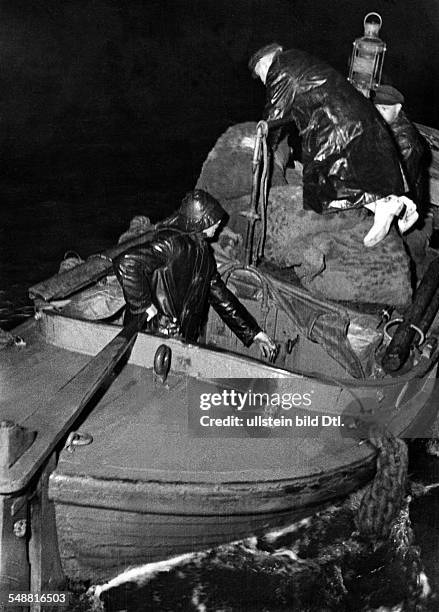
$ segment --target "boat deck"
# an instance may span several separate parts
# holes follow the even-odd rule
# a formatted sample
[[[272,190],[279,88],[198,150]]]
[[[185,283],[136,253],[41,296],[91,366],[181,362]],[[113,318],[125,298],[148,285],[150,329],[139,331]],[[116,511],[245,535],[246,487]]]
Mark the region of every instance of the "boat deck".
[[[63,452],[60,462],[63,472],[75,475],[83,473],[98,478],[115,478],[148,481],[225,482],[242,482],[299,478],[338,469],[347,459],[356,443],[335,434],[333,428],[318,433],[319,437],[291,437],[290,433],[268,432],[264,438],[258,437],[248,428],[233,431],[233,437],[194,437],[188,430],[188,385],[192,385],[192,395],[196,393],[197,353],[203,350],[193,346],[191,367],[196,377],[188,377],[186,372],[170,373],[165,386],[154,379],[152,368],[135,365],[144,359],[142,348],[136,345],[129,364],[123,369],[80,427],[93,436],[93,443],[72,454]],[[51,338],[47,327],[54,322],[49,318],[41,325],[31,325],[22,333],[26,341],[25,348],[12,347],[0,354],[0,363],[2,383],[0,391],[0,418],[25,426],[32,422],[32,416],[89,361],[90,357],[79,350],[94,353],[119,330],[105,325],[99,330],[103,337],[86,338],[89,323],[66,320]],[[331,388],[299,376],[287,379],[290,390],[300,393],[311,392],[326,399],[329,411],[335,413],[344,393],[337,385]],[[242,358],[233,356],[236,366],[211,369],[201,353],[199,358],[207,373],[228,377],[232,374],[244,375]],[[360,461],[371,452],[364,447],[356,452],[356,460]],[[271,374],[259,364],[254,363],[255,371],[249,374]],[[77,334],[70,336],[68,349],[52,343],[64,344],[71,331]],[[203,391],[209,388],[209,381],[203,377]],[[219,359],[227,366],[225,357],[219,354]],[[212,393],[218,390],[215,384],[211,383]]]
[[[50,477],[49,495],[55,504],[60,545],[66,574],[73,577],[103,579],[132,563],[150,561],[247,536],[301,518],[360,487],[372,477],[375,467],[375,449],[343,435],[340,427],[319,428],[318,435],[310,430],[283,434],[273,429],[257,435],[250,426],[229,432],[202,437],[188,429],[188,414],[198,414],[199,406],[192,405],[200,390],[219,391],[215,378],[262,380],[269,391],[313,392],[313,403],[308,413],[338,414],[349,404],[353,413],[361,412],[362,403],[377,392],[368,386],[348,389],[343,385],[300,376],[240,357],[141,333],[137,338],[128,363],[117,374],[111,385],[92,400],[72,429],[92,436],[91,444],[61,451],[56,469]],[[54,419],[65,408],[52,400],[83,367],[118,334],[119,327],[74,320],[54,315],[43,315],[41,320],[24,325],[20,331],[26,342],[26,347],[12,347],[0,352],[0,420],[8,419],[37,431],[37,439],[17,463],[30,456],[40,440],[52,434],[51,416],[39,420],[47,404]],[[404,431],[418,418],[425,420],[427,400],[434,384],[434,373],[409,385],[396,380],[386,389],[387,399],[399,403],[399,408],[389,411],[389,424],[397,433]],[[171,370],[165,385],[156,378],[151,368],[157,348],[164,343],[172,349]],[[295,409],[286,413],[294,417]]]
[[[315,436],[311,427],[292,435],[290,431],[268,430],[264,437],[256,437],[249,427],[235,428],[231,438],[229,432],[198,437],[188,431],[188,401],[196,395],[197,379],[203,379],[203,392],[211,384],[213,393],[217,388],[210,378],[251,376],[268,378],[275,376],[286,380],[272,379],[272,390],[286,389],[297,394],[311,393],[313,400],[309,413],[339,414],[354,397],[368,398],[376,392],[356,387],[354,391],[271,368],[262,364],[188,345],[171,340],[165,341],[173,350],[171,373],[165,386],[155,380],[151,367],[155,350],[164,340],[140,333],[128,364],[99,401],[81,427],[93,436],[93,443],[73,454],[62,453],[61,462],[63,472],[77,475],[83,473],[98,478],[115,478],[145,481],[228,482],[272,481],[304,478],[337,470],[344,466],[357,464],[373,453],[371,449],[344,435],[340,427],[321,428]],[[9,419],[24,426],[32,421],[32,415],[91,359],[86,353],[94,354],[116,335],[118,328],[110,325],[100,325],[45,315],[38,325],[29,325],[24,334],[27,344],[25,348],[14,347],[0,353],[0,362],[2,383],[0,393],[0,419]],[[432,382],[429,378],[418,382],[410,392],[395,380],[394,397],[401,401],[401,393],[406,393],[408,399],[427,395]],[[413,400],[408,409],[398,412],[392,417],[399,432],[412,420],[419,408]],[[283,411],[283,416],[294,417],[293,410]]]

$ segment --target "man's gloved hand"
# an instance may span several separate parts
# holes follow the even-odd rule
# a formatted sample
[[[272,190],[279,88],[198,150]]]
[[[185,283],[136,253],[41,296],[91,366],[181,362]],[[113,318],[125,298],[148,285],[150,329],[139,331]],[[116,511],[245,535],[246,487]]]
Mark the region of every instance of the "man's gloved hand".
[[[404,212],[401,218],[398,219],[398,226],[402,234],[404,233],[409,229],[415,224],[419,217],[417,210],[416,204],[412,200],[406,196],[400,196],[398,199],[404,204],[405,208]]]
[[[267,358],[270,362],[274,362],[278,351],[278,347],[275,343],[265,332],[261,331],[254,337],[254,341],[258,343],[263,357]]]
[[[154,304],[150,304],[146,309],[139,309],[138,311],[132,312],[128,306],[126,307],[125,312],[123,323],[124,326],[132,325],[133,321],[137,321],[137,325],[139,330],[143,328],[145,322],[149,321],[157,315],[158,311]]]
[[[146,312],[148,316],[147,321],[149,321],[157,315],[158,311],[154,304],[151,304],[146,310]]]
[[[383,240],[388,233],[394,217],[400,213],[405,208],[404,216],[398,222],[399,228],[401,232],[407,231],[418,219],[418,215],[415,204],[410,199],[405,196],[391,195],[364,206],[374,212],[374,224],[366,236],[363,241],[366,247],[373,247]]]

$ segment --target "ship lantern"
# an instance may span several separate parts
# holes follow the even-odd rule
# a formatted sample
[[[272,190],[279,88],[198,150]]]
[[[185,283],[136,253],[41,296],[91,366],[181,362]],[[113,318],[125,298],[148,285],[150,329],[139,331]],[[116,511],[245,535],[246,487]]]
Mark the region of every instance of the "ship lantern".
[[[355,40],[353,44],[353,49],[350,63],[348,80],[364,95],[369,98],[371,91],[380,85],[383,62],[386,49],[386,45],[378,36],[382,23],[381,17],[378,13],[372,12],[366,15],[364,19],[364,36]]]

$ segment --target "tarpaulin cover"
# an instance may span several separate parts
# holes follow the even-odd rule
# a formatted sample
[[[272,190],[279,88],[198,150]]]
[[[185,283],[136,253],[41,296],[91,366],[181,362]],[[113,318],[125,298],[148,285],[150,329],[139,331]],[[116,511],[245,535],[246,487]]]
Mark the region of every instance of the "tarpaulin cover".
[[[404,193],[404,183],[397,152],[384,121],[374,107],[372,102],[361,94],[338,72],[324,62],[305,52],[293,49],[276,55],[267,75],[267,102],[263,118],[268,121],[287,120],[295,122],[300,131],[302,139],[303,182],[303,208],[323,212],[332,200],[347,200],[349,206],[356,207],[391,194],[400,195]],[[270,132],[269,140],[275,145],[280,135],[280,130]]]
[[[277,279],[268,272],[259,268],[257,272],[263,276],[273,300],[278,308],[282,310],[289,318],[294,329],[305,337],[323,346],[329,355],[334,359],[352,376],[356,378],[365,378],[365,372],[362,364],[349,342],[347,335],[350,322],[349,313],[342,307],[320,299],[310,295],[308,291],[284,282]],[[251,283],[251,275],[236,262],[232,262],[216,251],[215,255],[218,262],[218,268],[223,277],[227,277],[231,269],[236,269],[236,273],[242,275]]]
[[[363,368],[359,359],[354,352],[347,338],[347,333],[350,320],[348,315],[340,309],[333,309],[324,302],[314,297],[299,288],[276,285],[271,282],[270,287],[277,302],[296,328],[310,339],[320,344],[326,349],[327,353],[345,368],[348,373],[356,378],[361,378],[365,376]]]

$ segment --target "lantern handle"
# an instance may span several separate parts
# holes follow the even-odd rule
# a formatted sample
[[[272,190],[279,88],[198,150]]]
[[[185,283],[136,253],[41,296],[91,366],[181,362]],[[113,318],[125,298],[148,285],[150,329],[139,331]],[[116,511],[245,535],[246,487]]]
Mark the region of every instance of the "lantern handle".
[[[382,20],[381,15],[375,12],[370,12],[365,16],[363,24],[365,28],[367,20],[367,19],[372,16],[375,16],[379,18],[379,30],[382,26]]]

